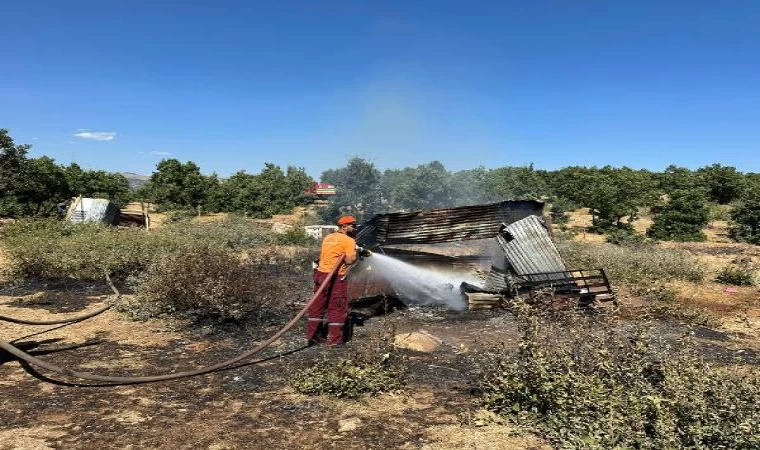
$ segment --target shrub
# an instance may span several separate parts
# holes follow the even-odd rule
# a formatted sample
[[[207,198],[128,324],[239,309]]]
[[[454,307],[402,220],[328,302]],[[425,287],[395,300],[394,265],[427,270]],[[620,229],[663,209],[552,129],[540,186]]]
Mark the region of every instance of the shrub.
[[[607,244],[594,244],[575,242],[560,242],[558,248],[570,267],[587,268],[604,268],[612,282],[638,284],[643,282],[654,281],[683,280],[695,282],[701,281],[704,277],[705,269],[698,259],[686,252],[670,249],[665,249],[650,245],[639,247],[626,247]]]
[[[631,246],[641,245],[645,243],[645,237],[637,233],[631,229],[626,229],[611,229],[606,232],[606,242],[614,245]]]
[[[756,282],[755,270],[749,268],[732,265],[725,265],[717,275],[715,280],[719,283],[740,286],[753,286]]]
[[[402,390],[404,385],[403,375],[404,371],[401,356],[393,345],[392,339],[393,333],[387,331],[364,341],[362,346],[350,356],[346,358],[331,359],[325,358],[320,360],[312,367],[295,373],[291,380],[291,384],[297,391],[309,395],[330,395],[341,398],[352,399],[357,399],[367,395],[374,395],[382,393],[396,392]]]
[[[194,244],[235,251],[243,251],[272,244],[291,245],[315,245],[314,241],[298,230],[286,235],[276,235],[249,220],[234,216],[224,221],[209,223],[183,221],[172,223],[149,233],[139,229],[115,227],[95,223],[75,224],[52,220],[22,220],[4,227],[2,240],[11,263],[10,275],[17,278],[30,277],[69,278],[90,280],[103,278],[105,272],[123,277],[141,272],[155,259],[166,253],[172,253]]]
[[[569,200],[562,198],[556,198],[552,200],[550,212],[552,218],[552,222],[558,225],[561,231],[566,231],[570,216],[567,214],[578,208],[577,205],[575,205]]]
[[[87,280],[103,279],[105,273],[117,276],[125,276],[140,270],[146,266],[151,248],[148,235],[140,230],[129,228],[115,228],[96,223],[74,224],[52,220],[21,220],[4,228],[3,239],[4,246],[10,261],[9,275],[19,278],[29,277],[68,278]]]
[[[192,240],[206,242],[213,245],[238,251],[259,247],[263,245],[276,243],[278,238],[268,228],[240,216],[230,215],[223,220],[208,223],[198,222],[179,222],[170,224],[156,231],[158,235],[164,241],[164,245]]]
[[[188,221],[198,216],[197,212],[191,209],[182,209],[178,210],[176,209],[164,211],[165,221],[168,223],[172,223],[184,221]]]
[[[722,205],[714,203],[709,203],[709,221],[728,221],[730,217],[731,205]]]
[[[603,319],[574,316],[563,322],[551,322],[539,316],[524,304],[519,309],[518,320],[523,336],[516,354],[497,347],[481,357],[482,370],[480,380],[482,405],[512,422],[542,435],[561,448],[758,448],[760,444],[760,379],[756,370],[735,371],[714,368],[703,361],[689,343],[672,349],[639,324],[626,333]]]
[[[292,304],[296,300],[300,300],[309,295],[311,284],[306,267],[311,261],[310,255],[300,252],[291,257],[271,253],[267,259],[242,258],[228,249],[212,246],[202,242],[191,241],[176,250],[159,255],[136,280],[137,300],[126,308],[134,318],[147,318],[166,314],[171,315],[190,316],[195,319],[232,320],[252,319],[257,321]]]
[[[277,235],[276,240],[275,238],[276,243],[283,245],[290,245],[311,246],[315,246],[315,239],[309,236],[306,232],[303,227],[294,227],[294,228],[281,235]]]
[[[653,302],[661,301],[662,302],[671,303],[675,301],[677,297],[677,292],[663,283],[655,282],[653,283],[647,283],[639,285],[635,285],[631,287],[631,293],[634,295],[639,296],[648,301]]]

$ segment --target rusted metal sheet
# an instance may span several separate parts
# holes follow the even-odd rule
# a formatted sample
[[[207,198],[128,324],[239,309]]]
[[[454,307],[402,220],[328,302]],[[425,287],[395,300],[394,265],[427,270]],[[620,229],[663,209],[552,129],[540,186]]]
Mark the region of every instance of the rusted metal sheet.
[[[497,234],[502,224],[510,224],[529,216],[542,214],[544,203],[537,201],[504,201],[497,203],[453,208],[424,210],[405,213],[393,213],[377,215],[362,225],[356,239],[363,246],[402,244],[429,244],[491,238]]]
[[[567,278],[563,275],[567,272],[566,266],[552,240],[548,230],[538,216],[530,216],[509,225],[504,224],[498,234],[497,239],[506,256],[510,271],[519,277],[530,275],[530,281],[537,281],[536,277],[548,280],[552,277],[551,273],[558,274],[558,278]]]

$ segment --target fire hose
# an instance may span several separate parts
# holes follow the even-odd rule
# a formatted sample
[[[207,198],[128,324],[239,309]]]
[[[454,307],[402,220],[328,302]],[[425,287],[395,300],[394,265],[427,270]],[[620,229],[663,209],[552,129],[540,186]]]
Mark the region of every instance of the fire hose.
[[[106,376],[72,370],[49,363],[33,356],[0,339],[0,348],[28,363],[58,373],[77,378],[114,384],[136,384],[170,380],[200,375],[219,370],[246,359],[261,351],[278,339],[295,325],[327,287],[334,277],[338,269],[343,264],[343,257],[341,257],[334,268],[328,275],[303,308],[281,329],[264,342],[240,355],[213,365],[193,370],[162,375],[137,377],[115,376]]]
[[[32,320],[22,319],[0,315],[0,321],[22,324],[33,325],[53,325],[78,322],[85,320],[98,315],[112,308],[113,304],[108,304],[91,312],[78,316],[70,317],[63,319],[36,321],[38,320]],[[117,299],[121,296],[119,292],[111,281],[110,276],[106,274],[106,280]]]

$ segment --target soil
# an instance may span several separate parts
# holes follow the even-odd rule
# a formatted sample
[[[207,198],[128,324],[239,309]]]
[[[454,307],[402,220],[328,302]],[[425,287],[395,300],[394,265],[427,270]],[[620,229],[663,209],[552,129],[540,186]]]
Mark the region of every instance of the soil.
[[[516,349],[520,336],[512,315],[506,310],[449,311],[434,307],[411,307],[368,319],[354,329],[353,339],[343,348],[305,347],[302,323],[266,350],[257,361],[194,378],[130,386],[98,386],[30,367],[0,351],[0,449],[140,448],[205,449],[267,448],[414,449],[548,449],[547,442],[482,414],[478,407],[471,357],[497,342]],[[62,366],[109,375],[152,375],[202,367],[237,355],[273,334],[290,318],[285,315],[264,326],[198,327],[188,330],[166,320],[136,322],[113,310],[83,322],[64,326],[30,326],[0,322],[0,339],[12,341],[33,355]],[[411,336],[427,337],[436,344],[398,350],[407,358],[407,390],[401,394],[388,394],[355,401],[298,394],[288,384],[289,375],[322,359],[349,355],[374,336],[390,331],[402,340]],[[673,342],[685,333],[693,333],[707,358],[718,364],[760,364],[760,304],[757,287],[743,287],[727,290],[726,286],[710,282],[671,284],[678,292],[677,304],[704,309],[718,320],[712,329],[663,318],[654,323]],[[0,279],[0,315],[39,319],[59,314],[74,315],[99,307],[110,295],[106,286],[95,283],[60,283],[13,285]],[[755,257],[758,248],[710,243],[684,244],[684,248],[709,262],[711,257],[728,260],[741,256]],[[621,324],[638,313],[644,302],[621,291]],[[588,219],[573,217],[572,226]]]
[[[305,347],[301,329],[284,336],[257,362],[191,379],[130,386],[96,386],[24,366],[7,354],[0,356],[0,383],[10,395],[3,395],[0,413],[0,448],[334,448],[543,448],[540,439],[527,435],[512,437],[508,426],[495,423],[487,426],[468,426],[465,417],[475,411],[467,356],[491,342],[517,340],[513,317],[505,311],[482,311],[460,314],[434,308],[411,308],[373,319],[354,329],[354,338],[343,348]],[[39,357],[63,366],[105,374],[155,374],[208,365],[235,355],[272,334],[279,324],[253,329],[234,327],[218,330],[176,331],[168,321],[134,322],[116,312],[110,311],[86,321],[63,327],[38,327],[3,323],[0,336]],[[408,351],[408,392],[354,401],[299,395],[290,388],[285,374],[311,366],[318,360],[350,353],[361,341],[390,328],[399,334],[417,332],[433,336],[441,343],[432,353]],[[107,291],[95,285],[66,290],[56,285],[39,294],[30,287],[5,287],[0,298],[0,314],[37,320],[59,312],[78,314],[101,305]]]

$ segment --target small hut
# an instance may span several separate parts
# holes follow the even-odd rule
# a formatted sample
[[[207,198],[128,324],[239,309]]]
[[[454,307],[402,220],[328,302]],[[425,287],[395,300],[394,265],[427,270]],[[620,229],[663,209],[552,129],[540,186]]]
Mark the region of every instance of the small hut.
[[[74,223],[97,222],[106,223],[110,225],[116,225],[119,223],[120,211],[118,207],[109,200],[103,199],[76,197],[68,207],[64,220]]]

